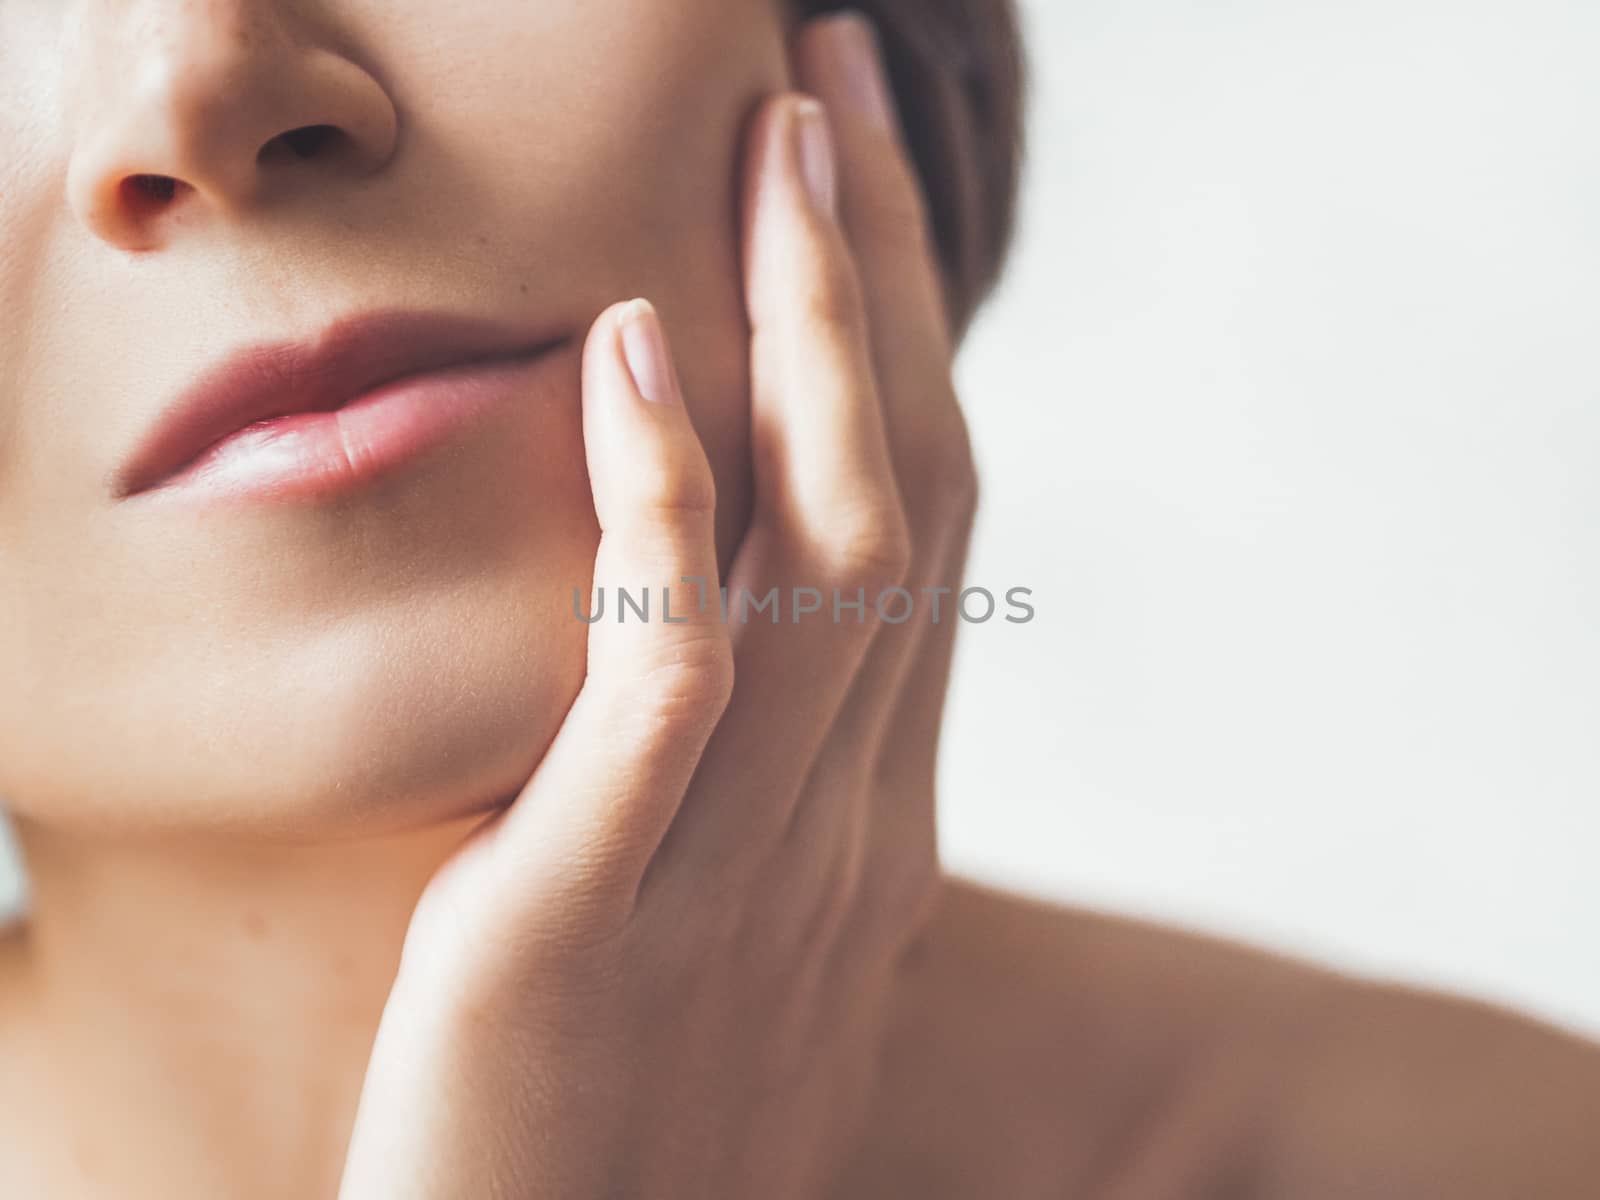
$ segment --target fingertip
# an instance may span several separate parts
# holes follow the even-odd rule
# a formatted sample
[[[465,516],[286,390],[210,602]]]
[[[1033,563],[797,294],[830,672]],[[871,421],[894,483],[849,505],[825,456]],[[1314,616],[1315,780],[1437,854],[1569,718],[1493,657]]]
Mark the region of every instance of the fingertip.
[[[682,404],[681,389],[658,312],[648,300],[640,298],[626,302],[619,307],[615,316],[622,357],[639,396],[652,403],[667,405]]]
[[[751,128],[752,150],[745,194],[748,223],[759,223],[763,214],[798,213],[821,219],[814,224],[818,230],[838,222],[839,173],[837,148],[826,106],[816,97],[804,92],[783,92],[770,97],[757,112]]]
[[[619,380],[623,383],[632,383],[626,373],[616,370],[622,362],[619,350],[618,317],[631,301],[613,303],[603,310],[592,322],[585,344],[583,356],[584,394],[586,400],[598,389],[608,386],[614,387]]]
[[[846,9],[815,18],[800,32],[795,49],[796,73],[802,85],[822,97],[832,111],[858,120],[875,133],[892,136],[898,134],[899,116],[885,62],[882,43],[876,24],[860,10]]]
[[[617,404],[644,403],[651,408],[683,406],[682,388],[659,313],[651,302],[641,297],[612,304],[594,320],[584,351],[584,409],[600,416],[594,405],[613,409]]]
[[[611,305],[595,320],[587,346],[583,398],[583,429],[591,489],[603,530],[636,521],[638,512],[677,508],[687,511],[715,507],[709,465],[692,423],[660,313],[649,300],[638,298]]]

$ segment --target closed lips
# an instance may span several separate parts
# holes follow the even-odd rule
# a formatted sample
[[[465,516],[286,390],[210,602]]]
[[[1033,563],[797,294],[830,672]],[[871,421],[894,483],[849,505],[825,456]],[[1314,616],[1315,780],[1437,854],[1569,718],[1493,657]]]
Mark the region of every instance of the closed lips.
[[[218,442],[254,424],[294,414],[332,411],[384,385],[454,367],[533,359],[565,344],[571,337],[529,333],[526,327],[456,315],[391,310],[357,315],[334,324],[313,341],[264,343],[244,347],[205,371],[161,412],[114,476],[113,492],[120,499],[151,489],[178,472]]]

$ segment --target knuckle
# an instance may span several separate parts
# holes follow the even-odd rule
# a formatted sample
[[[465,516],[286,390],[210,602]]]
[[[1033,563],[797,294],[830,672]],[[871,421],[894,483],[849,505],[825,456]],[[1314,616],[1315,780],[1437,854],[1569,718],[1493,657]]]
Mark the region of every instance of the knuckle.
[[[969,427],[964,415],[958,405],[952,405],[947,435],[943,439],[938,469],[945,483],[951,509],[956,518],[969,519],[975,512],[978,500],[979,481]]]
[[[871,589],[898,586],[905,581],[912,565],[913,541],[908,518],[900,504],[879,502],[847,524],[843,522],[831,543],[829,573],[835,587]]]
[[[640,465],[634,473],[636,497],[640,506],[659,516],[671,517],[678,516],[690,520],[714,514],[717,502],[715,483],[709,467],[703,462],[695,463],[659,463],[653,469]]]
[[[651,728],[671,734],[710,730],[722,716],[731,698],[734,682],[734,654],[725,627],[716,624],[694,627],[694,635],[679,639],[658,654],[655,662],[645,668],[636,686],[636,709]]]
[[[978,474],[973,463],[969,458],[964,472],[958,482],[956,492],[958,518],[963,525],[970,525],[981,502],[981,485]]]
[[[937,413],[918,423],[916,429],[908,432],[901,448],[907,502],[921,530],[958,522],[971,516],[976,510],[978,481],[969,429],[963,413],[953,399]]]

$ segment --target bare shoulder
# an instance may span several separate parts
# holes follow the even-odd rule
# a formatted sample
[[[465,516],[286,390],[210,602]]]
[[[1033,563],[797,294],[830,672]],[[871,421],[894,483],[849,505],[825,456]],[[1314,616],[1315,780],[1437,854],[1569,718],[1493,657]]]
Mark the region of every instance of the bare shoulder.
[[[1555,1198],[1600,1195],[1600,1142],[1588,1135],[1600,1111],[1600,1047],[1529,1018],[1476,1001],[1361,979],[1205,934],[1048,902],[951,878],[926,937],[904,969],[874,1128],[832,1200],[975,1200],[979,1197],[1130,1200],[1357,1195],[1371,1197],[1540,1195]]]
[[[1075,1195],[1196,1196],[1194,1172],[1228,1173],[1242,1107],[1251,1103],[1250,1063],[1266,1063],[1275,1041],[1291,1037],[1332,977],[1267,954],[1189,932],[1050,902],[950,877],[928,932],[904,968],[875,1127],[834,1200],[906,1197],[953,1200],[1002,1195],[1017,1200]],[[1254,1013],[1256,1048],[1233,1064],[1233,1088],[1162,1131],[1163,1113],[1173,1113],[1205,1060],[1219,1056],[1247,1013]],[[1180,1175],[1188,1178],[1188,1190],[1165,1190]]]

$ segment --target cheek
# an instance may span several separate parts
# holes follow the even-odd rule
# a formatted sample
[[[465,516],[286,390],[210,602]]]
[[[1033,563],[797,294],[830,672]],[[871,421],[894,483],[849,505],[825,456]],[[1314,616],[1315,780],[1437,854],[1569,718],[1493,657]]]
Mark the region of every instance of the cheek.
[[[502,209],[495,219],[520,246],[532,289],[579,300],[587,314],[635,294],[650,297],[664,316],[695,421],[716,474],[721,501],[718,534],[725,567],[744,522],[749,496],[747,346],[738,246],[738,175],[744,127],[758,100],[789,83],[785,33],[777,5],[756,0],[588,0],[552,5],[506,45],[439,131],[447,143],[472,145],[474,162],[505,164],[478,189]],[[487,30],[460,32],[480,45],[494,43]],[[503,9],[496,3],[479,15],[497,22]],[[447,90],[443,76],[428,85]]]

